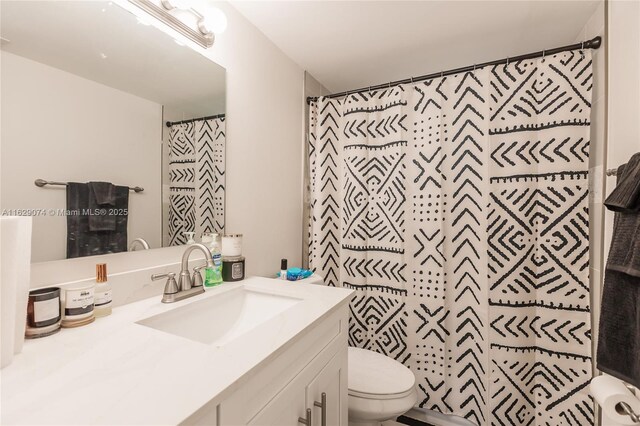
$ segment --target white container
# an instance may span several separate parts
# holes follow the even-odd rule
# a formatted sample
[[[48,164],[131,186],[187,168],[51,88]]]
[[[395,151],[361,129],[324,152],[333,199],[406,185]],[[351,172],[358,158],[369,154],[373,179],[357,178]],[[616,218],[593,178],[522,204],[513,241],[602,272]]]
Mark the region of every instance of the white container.
[[[79,284],[69,288],[64,288],[61,294],[61,301],[63,308],[62,327],[73,327],[87,324],[95,320],[94,313],[94,299],[95,283],[89,283],[87,284]]]
[[[242,255],[242,234],[224,234],[222,237],[222,257],[236,257]]]

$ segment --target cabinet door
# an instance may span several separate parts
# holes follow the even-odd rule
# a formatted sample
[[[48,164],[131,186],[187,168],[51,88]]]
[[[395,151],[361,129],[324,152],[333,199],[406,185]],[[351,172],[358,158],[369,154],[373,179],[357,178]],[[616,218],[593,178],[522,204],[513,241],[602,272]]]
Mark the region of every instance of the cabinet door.
[[[287,387],[274,398],[270,402],[267,406],[256,415],[248,424],[258,426],[302,426],[298,421],[299,417],[305,417],[306,407],[305,408],[304,387],[294,384]]]
[[[347,362],[347,348],[341,349],[310,383],[306,386],[306,407],[312,409],[313,426],[347,426],[348,422],[348,405]],[[324,403],[326,407],[321,407],[323,392],[326,396]]]

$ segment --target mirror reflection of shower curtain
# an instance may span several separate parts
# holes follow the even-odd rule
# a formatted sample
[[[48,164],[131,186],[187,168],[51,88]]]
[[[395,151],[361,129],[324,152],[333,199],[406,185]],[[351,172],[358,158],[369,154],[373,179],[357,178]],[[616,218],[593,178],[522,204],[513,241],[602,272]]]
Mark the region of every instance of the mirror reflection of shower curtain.
[[[169,140],[169,179],[170,183],[169,208],[169,242],[170,246],[186,244],[185,232],[194,232],[197,239],[205,232],[223,232],[225,220],[224,213],[225,187],[225,116],[171,125]]]

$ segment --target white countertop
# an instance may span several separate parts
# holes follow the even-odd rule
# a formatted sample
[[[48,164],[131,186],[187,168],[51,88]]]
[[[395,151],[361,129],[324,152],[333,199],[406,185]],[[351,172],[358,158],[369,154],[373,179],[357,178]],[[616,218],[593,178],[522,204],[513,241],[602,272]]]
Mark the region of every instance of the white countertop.
[[[230,394],[262,363],[280,354],[292,339],[313,324],[321,320],[350,299],[353,291],[265,278],[253,277],[238,283],[226,283],[189,299],[171,304],[162,304],[158,296],[115,308],[111,316],[96,319],[92,324],[74,329],[63,329],[55,335],[25,342],[23,352],[15,357],[13,363],[1,371],[1,424],[111,424],[178,424],[207,403]],[[220,347],[207,345],[141,325],[136,321],[234,289],[240,286],[302,299],[298,304]]]

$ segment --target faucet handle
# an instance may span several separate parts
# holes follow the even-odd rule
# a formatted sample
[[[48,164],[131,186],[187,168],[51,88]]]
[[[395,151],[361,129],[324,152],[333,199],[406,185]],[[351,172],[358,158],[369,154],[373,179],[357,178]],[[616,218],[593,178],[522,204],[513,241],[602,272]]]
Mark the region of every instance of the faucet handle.
[[[173,294],[178,293],[178,286],[175,280],[175,273],[169,272],[170,273],[158,274],[153,274],[150,278],[154,281],[165,278],[167,278],[167,282],[166,282],[164,290],[164,294]]]
[[[200,271],[201,270],[207,266],[206,264],[194,268],[194,271],[192,279],[192,287],[198,287],[203,286],[203,282],[202,277]]]
[[[167,272],[169,273],[156,274],[152,274],[150,278],[154,281],[165,278],[171,278],[175,277],[175,273],[171,272]]]

